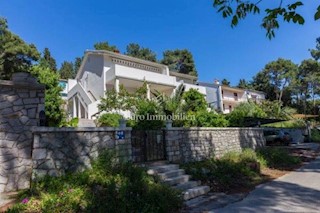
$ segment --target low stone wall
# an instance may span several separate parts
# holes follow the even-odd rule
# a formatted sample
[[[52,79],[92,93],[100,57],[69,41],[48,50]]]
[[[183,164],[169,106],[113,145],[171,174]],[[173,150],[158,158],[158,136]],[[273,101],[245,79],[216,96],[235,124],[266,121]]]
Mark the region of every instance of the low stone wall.
[[[263,133],[263,129],[259,128],[171,128],[166,130],[166,135],[165,137],[166,141],[167,159],[171,162],[178,162],[200,161],[214,156],[216,157],[220,157],[227,152],[232,151],[239,151],[245,148],[250,148],[255,149],[259,147],[263,147],[265,144],[265,139]]]
[[[32,137],[31,128],[39,124],[39,112],[44,109],[44,97],[45,87],[37,83],[36,79],[25,73],[15,73],[12,81],[8,81],[0,80],[0,192],[11,191],[28,188],[30,184],[30,180],[32,171],[32,162],[31,158],[33,135]]]
[[[114,149],[119,160],[124,161],[131,160],[131,128],[120,129],[116,128],[61,128],[39,127],[33,129],[34,140],[32,156],[33,162],[33,177],[37,177],[47,175],[57,176],[62,175],[66,172],[80,171],[87,168],[90,168],[92,160],[98,156],[99,151],[106,149]],[[124,131],[124,139],[119,139],[117,136],[117,131]]]

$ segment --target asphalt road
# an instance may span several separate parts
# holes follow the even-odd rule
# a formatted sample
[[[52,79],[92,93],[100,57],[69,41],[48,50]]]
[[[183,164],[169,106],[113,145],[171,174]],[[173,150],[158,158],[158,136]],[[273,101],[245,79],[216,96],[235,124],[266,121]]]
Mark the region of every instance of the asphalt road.
[[[304,212],[309,213],[316,212],[320,212],[320,156],[315,160],[297,170],[268,183],[257,186],[248,196],[241,201],[231,204],[230,204],[223,208],[214,210],[209,212],[227,213],[234,212]]]

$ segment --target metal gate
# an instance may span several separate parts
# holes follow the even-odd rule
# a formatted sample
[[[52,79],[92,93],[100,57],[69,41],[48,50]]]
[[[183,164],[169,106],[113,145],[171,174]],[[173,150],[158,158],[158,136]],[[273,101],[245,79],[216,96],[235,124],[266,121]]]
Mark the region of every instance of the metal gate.
[[[131,137],[132,145],[133,161],[136,162],[142,162],[151,161],[164,160],[166,159],[165,140],[165,134],[164,130],[133,130],[132,133]]]

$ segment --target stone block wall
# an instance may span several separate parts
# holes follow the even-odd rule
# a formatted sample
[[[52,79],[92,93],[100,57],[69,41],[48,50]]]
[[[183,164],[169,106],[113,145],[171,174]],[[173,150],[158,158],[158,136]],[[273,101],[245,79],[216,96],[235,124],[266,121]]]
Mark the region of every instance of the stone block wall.
[[[13,81],[8,81],[0,80],[0,192],[8,191],[12,191],[29,187],[32,170],[32,162],[31,158],[33,135],[32,137],[31,127],[39,125],[39,112],[44,109],[44,97],[45,87],[37,83],[36,79],[25,73],[17,73],[13,75]]]
[[[57,176],[62,175],[66,172],[82,171],[84,169],[91,167],[91,161],[96,158],[101,150],[107,149],[114,150],[119,160],[123,161],[127,161],[131,160],[131,128],[120,129],[116,128],[93,128],[89,127],[75,128],[60,128],[38,127],[33,129],[34,136],[34,140],[32,156],[33,162],[33,177],[39,177],[49,174],[47,175]],[[125,139],[118,139],[116,133],[118,131],[124,131],[125,135]]]
[[[263,129],[259,128],[171,128],[166,130],[166,134],[165,138],[166,142],[167,157],[168,161],[173,162],[180,163],[192,161],[200,161],[214,156],[219,157],[230,151],[240,151],[245,148],[250,148],[255,149],[265,145],[265,139],[263,133]]]

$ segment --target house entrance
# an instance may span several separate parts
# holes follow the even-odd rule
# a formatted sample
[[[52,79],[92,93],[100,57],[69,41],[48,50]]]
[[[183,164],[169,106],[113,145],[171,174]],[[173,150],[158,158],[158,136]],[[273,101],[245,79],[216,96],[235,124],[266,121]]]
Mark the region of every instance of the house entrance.
[[[165,160],[166,158],[165,136],[165,131],[163,130],[133,130],[132,133],[131,137],[132,143],[132,150],[133,158],[134,162],[145,162],[152,161]]]

